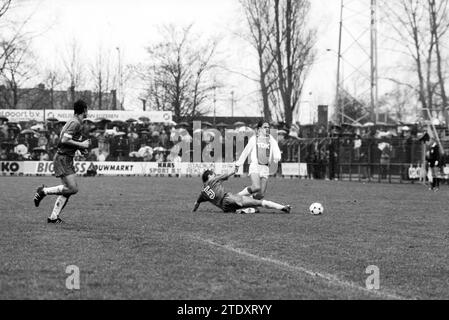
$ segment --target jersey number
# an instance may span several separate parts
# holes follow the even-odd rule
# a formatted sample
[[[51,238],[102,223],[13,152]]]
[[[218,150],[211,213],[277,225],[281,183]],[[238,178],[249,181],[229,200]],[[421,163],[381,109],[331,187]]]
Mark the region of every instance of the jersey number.
[[[210,199],[214,199],[215,197],[215,192],[212,190],[211,190],[209,186],[206,186],[203,190]]]

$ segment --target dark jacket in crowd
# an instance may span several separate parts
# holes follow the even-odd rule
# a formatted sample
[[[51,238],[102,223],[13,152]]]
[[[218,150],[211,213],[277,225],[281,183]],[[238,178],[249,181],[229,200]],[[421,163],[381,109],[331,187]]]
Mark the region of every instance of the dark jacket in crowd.
[[[438,145],[435,141],[430,147],[428,153],[426,157],[426,159],[429,163],[430,168],[431,167],[435,167],[436,163],[436,161],[438,161],[438,165],[436,166],[441,166],[439,146]]]

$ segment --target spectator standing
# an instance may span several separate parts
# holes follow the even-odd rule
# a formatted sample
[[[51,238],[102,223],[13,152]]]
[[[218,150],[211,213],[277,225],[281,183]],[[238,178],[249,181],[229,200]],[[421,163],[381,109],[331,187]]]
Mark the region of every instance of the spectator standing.
[[[58,139],[59,138],[57,134],[56,135],[55,131],[51,131],[51,133],[49,137],[49,149],[55,148],[57,147]]]
[[[162,131],[159,137],[159,145],[163,147],[164,148],[168,148],[168,140],[169,138],[165,130],[162,130]]]
[[[0,149],[0,161],[4,161],[8,160],[8,155],[5,149]]]
[[[430,137],[428,144],[428,150],[426,153],[426,160],[428,161],[429,169],[429,177],[431,177],[431,184],[429,190],[439,191],[439,185],[440,181],[439,177],[442,165],[441,160],[439,146],[434,137]]]
[[[39,133],[39,135],[37,143],[37,147],[40,148],[47,150],[48,139],[46,137],[44,133]]]
[[[99,154],[97,158],[97,161],[102,162],[106,161],[106,156],[103,150],[100,149]]]
[[[390,170],[390,161],[392,149],[392,147],[389,143],[385,142],[383,142],[379,144],[379,149],[381,150],[380,163],[380,171],[381,179],[386,179],[388,174]]]

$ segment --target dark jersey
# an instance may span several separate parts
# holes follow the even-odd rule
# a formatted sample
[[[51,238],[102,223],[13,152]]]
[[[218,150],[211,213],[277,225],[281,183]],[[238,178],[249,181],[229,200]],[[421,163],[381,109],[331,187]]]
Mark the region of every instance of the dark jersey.
[[[209,202],[210,202],[221,209],[222,209],[223,201],[227,193],[226,193],[222,184],[222,180],[220,179],[212,179],[212,180],[204,184],[200,195],[197,201],[199,203],[208,201]]]
[[[430,146],[427,157],[427,161],[428,161],[430,166],[432,167],[435,166],[435,162],[440,160],[440,156],[439,147],[437,143],[435,143],[431,146]]]
[[[75,141],[81,141],[82,128],[82,124],[78,118],[74,117],[66,123],[61,131],[59,138],[58,148],[57,153],[74,157],[75,153],[78,148],[73,146],[66,145],[61,142],[63,137],[65,136]]]

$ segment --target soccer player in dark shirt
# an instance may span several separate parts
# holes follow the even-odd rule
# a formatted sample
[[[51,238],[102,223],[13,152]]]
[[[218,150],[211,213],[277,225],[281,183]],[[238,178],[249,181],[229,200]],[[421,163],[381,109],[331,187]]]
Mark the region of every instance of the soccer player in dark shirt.
[[[441,170],[441,166],[440,155],[439,147],[435,138],[431,137],[428,144],[429,148],[429,149],[426,154],[426,159],[428,162],[430,171],[432,176],[432,180],[431,185],[429,189],[431,190],[438,191],[439,189],[439,171]]]
[[[201,202],[210,202],[227,213],[230,212],[242,212],[242,209],[248,208],[259,207],[280,210],[286,213],[290,213],[292,207],[288,205],[282,205],[271,201],[254,199],[250,197],[237,195],[225,191],[222,182],[225,181],[230,177],[235,174],[235,171],[231,173],[218,176],[216,176],[214,172],[210,170],[206,170],[202,175],[203,187],[201,192],[194,206],[193,211],[194,213],[198,208]]]
[[[74,103],[74,117],[67,122],[61,131],[59,139],[57,151],[53,159],[55,176],[62,180],[62,185],[47,188],[44,186],[38,188],[34,196],[34,202],[36,207],[38,207],[43,198],[48,195],[58,195],[51,215],[47,220],[48,223],[63,223],[59,216],[66,205],[70,197],[78,192],[78,187],[75,179],[76,175],[73,161],[76,150],[86,151],[90,146],[90,140],[81,141],[82,127],[83,120],[87,115],[87,105],[83,100],[79,100]]]

